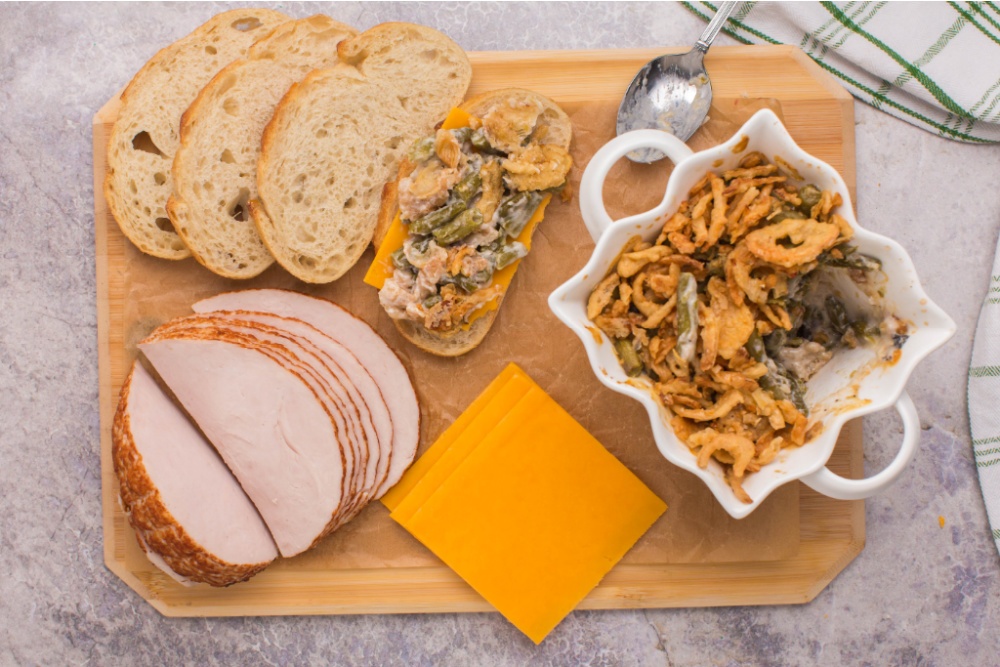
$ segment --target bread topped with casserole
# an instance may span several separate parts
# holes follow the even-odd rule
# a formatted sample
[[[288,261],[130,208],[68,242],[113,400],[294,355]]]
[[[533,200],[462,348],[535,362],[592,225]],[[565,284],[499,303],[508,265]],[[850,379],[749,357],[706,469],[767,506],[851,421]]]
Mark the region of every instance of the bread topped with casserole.
[[[384,239],[366,281],[378,287],[380,303],[405,338],[427,352],[442,356],[459,356],[477,347],[490,330],[517,266],[529,251],[533,233],[553,195],[562,191],[573,163],[569,151],[573,128],[567,115],[551,99],[524,89],[504,89],[473,97],[450,114],[444,126],[416,141],[401,164],[397,180],[386,189],[380,216]]]

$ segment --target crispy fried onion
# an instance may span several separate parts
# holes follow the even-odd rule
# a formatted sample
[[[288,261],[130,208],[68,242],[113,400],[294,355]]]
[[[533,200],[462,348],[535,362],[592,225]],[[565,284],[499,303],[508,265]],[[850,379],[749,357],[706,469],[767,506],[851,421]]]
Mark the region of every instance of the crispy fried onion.
[[[480,124],[487,138],[492,145],[508,153],[517,152],[529,138],[535,128],[537,120],[542,110],[541,105],[533,100],[528,100],[521,102],[512,101],[497,105],[484,115],[481,121],[472,123],[473,127]]]
[[[699,466],[703,468],[707,466],[710,458],[720,450],[727,452],[732,458],[733,474],[738,477],[742,477],[755,454],[754,442],[743,436],[730,433],[720,433],[711,428],[707,428],[692,434],[687,441],[693,447],[699,447],[697,462]]]
[[[482,185],[482,195],[476,205],[476,209],[480,211],[485,221],[491,221],[503,195],[502,170],[499,163],[494,160],[489,160],[481,167],[480,174]]]
[[[441,289],[441,301],[427,309],[424,321],[424,325],[427,329],[447,335],[458,331],[471,313],[502,296],[504,289],[499,285],[493,285],[487,288],[477,290],[467,295],[457,293],[454,285],[448,284]]]
[[[762,260],[786,268],[792,268],[814,261],[821,253],[834,245],[840,235],[840,229],[837,224],[798,219],[788,218],[777,223],[755,230],[746,235],[746,246],[750,253]],[[786,239],[791,245],[785,245]]]
[[[817,266],[821,254],[852,238],[851,224],[836,212],[842,201],[838,194],[823,190],[816,205],[806,209],[799,188],[787,179],[796,177],[787,167],[770,164],[762,153],[744,155],[738,166],[718,174],[705,172],[673,214],[666,217],[654,243],[632,236],[605,277],[593,289],[587,304],[587,316],[611,338],[628,340],[652,382],[656,399],[672,413],[671,424],[676,435],[689,445],[702,467],[711,459],[718,461],[734,494],[744,502],[752,502],[742,485],[746,476],[775,461],[783,448],[802,446],[822,430],[822,422],[811,422],[791,401],[772,393],[775,382],[765,382],[770,367],[747,350],[753,336],[794,328],[788,280]],[[679,284],[691,285],[688,275],[695,280],[694,302],[679,300]],[[680,333],[694,331],[694,347]]]
[[[511,157],[502,161],[508,183],[517,190],[524,191],[543,190],[560,186],[564,183],[572,165],[572,159],[567,150],[556,144],[533,144]]]
[[[744,401],[744,396],[739,390],[731,390],[724,395],[717,403],[706,408],[694,409],[675,407],[674,412],[683,417],[700,422],[718,419],[726,415],[735,407]]]

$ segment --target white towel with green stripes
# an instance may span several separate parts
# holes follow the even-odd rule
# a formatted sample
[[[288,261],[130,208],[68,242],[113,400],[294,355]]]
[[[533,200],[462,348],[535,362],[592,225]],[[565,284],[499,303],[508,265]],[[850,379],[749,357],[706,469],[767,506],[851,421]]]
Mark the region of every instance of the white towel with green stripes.
[[[994,539],[1000,551],[1000,247],[998,247],[991,274],[990,285],[979,318],[974,341],[968,381],[968,405],[974,457]]]
[[[723,31],[745,44],[795,44],[840,81],[857,98],[892,115],[947,138],[974,143],[1000,143],[1000,8],[996,2],[744,2],[730,18]],[[688,9],[707,20],[714,14],[719,2],[684,2]]]

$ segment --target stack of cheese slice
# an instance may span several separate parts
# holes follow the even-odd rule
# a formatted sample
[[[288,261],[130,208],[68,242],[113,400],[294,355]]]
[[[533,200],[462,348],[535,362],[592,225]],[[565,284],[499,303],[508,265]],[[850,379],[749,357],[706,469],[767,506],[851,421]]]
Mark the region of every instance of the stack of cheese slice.
[[[288,558],[308,549],[354,516],[398,481],[413,459],[419,439],[419,406],[407,373],[396,355],[369,326],[329,301],[280,290],[256,290],[223,294],[194,304],[195,314],[163,324],[138,346],[186,417],[138,364],[122,393],[114,433],[114,455],[123,503],[142,544],[162,568],[184,579],[222,585],[244,580],[273,560],[231,549],[224,556],[195,524],[215,522],[230,499],[219,494],[224,476],[231,491],[235,480],[258,513],[280,555]],[[135,500],[155,493],[162,508],[155,520],[138,520]],[[202,459],[219,459],[212,472],[201,466],[175,447],[179,432]],[[180,490],[168,482],[192,474],[199,482]],[[137,430],[132,424],[153,420],[159,427]],[[183,539],[151,539],[165,533],[180,535]],[[203,561],[215,564],[209,573],[200,565]],[[250,512],[243,524],[253,523]]]
[[[479,593],[536,643],[541,641],[601,580],[665,510],[666,505],[518,367],[511,363],[382,499],[395,519],[467,581]]]

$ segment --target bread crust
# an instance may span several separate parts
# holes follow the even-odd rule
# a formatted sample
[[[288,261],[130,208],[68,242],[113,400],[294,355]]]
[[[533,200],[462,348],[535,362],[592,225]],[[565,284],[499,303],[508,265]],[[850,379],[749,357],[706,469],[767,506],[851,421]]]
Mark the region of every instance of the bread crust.
[[[486,337],[493,325],[506,295],[506,290],[497,297],[497,307],[474,321],[470,327],[447,335],[430,331],[416,321],[393,319],[393,323],[404,338],[422,350],[438,356],[455,357],[463,355],[475,349]],[[508,88],[483,93],[466,100],[459,108],[475,116],[481,115],[497,104],[509,101],[528,100],[537,101],[542,105],[546,123],[550,126],[546,143],[555,143],[568,150],[572,139],[572,124],[565,112],[551,100],[537,92],[515,88]],[[382,233],[382,240],[398,209],[398,181],[392,181],[392,198],[387,198],[383,190],[383,209],[379,214],[379,221],[389,220]]]

